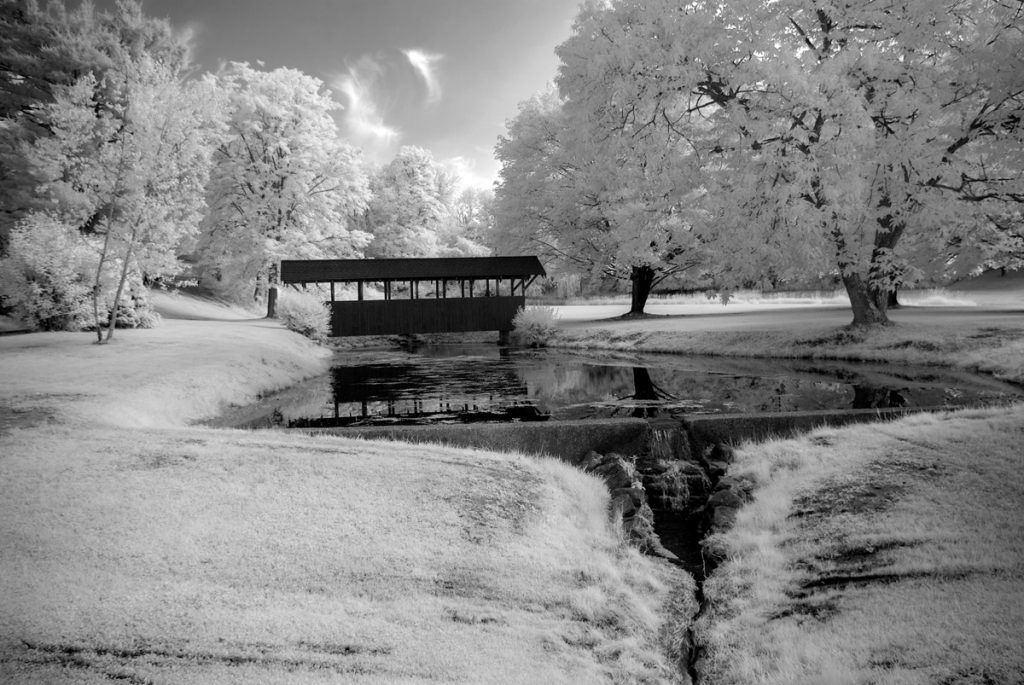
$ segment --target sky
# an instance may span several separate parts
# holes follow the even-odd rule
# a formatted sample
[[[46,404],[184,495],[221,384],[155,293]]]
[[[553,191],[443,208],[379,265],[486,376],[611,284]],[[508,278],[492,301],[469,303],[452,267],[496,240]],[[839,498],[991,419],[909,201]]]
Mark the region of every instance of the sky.
[[[345,109],[336,114],[343,138],[363,149],[365,158],[377,164],[389,160],[402,145],[420,145],[457,172],[465,185],[491,187],[499,167],[492,154],[496,141],[520,103],[543,89],[556,76],[558,61],[553,49],[567,38],[580,0],[142,0],[145,14],[169,19],[176,28],[192,30],[196,44],[195,58],[201,70],[212,71],[225,62],[238,61],[268,69],[293,67],[322,80]],[[112,0],[95,3],[102,8],[114,4]]]

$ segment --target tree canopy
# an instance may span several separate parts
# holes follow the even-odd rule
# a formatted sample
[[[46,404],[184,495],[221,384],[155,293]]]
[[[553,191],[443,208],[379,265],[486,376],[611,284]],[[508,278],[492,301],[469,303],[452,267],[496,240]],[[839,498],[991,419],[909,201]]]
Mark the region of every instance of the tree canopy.
[[[501,251],[537,251],[564,272],[574,272],[593,279],[629,279],[633,296],[631,314],[641,314],[651,288],[662,279],[701,264],[702,245],[688,214],[694,189],[675,186],[666,166],[677,162],[663,151],[636,147],[629,140],[615,139],[592,125],[589,115],[551,90],[521,104],[518,115],[508,122],[506,134],[500,138],[495,153],[502,166],[495,201],[496,247]]]
[[[365,252],[370,257],[391,257],[482,256],[488,251],[480,241],[482,237],[479,222],[483,219],[484,205],[479,196],[472,192],[457,194],[455,176],[436,160],[428,150],[414,146],[403,146],[392,160],[382,166],[373,176],[371,183],[371,200],[363,218],[366,229],[373,237]]]
[[[139,3],[128,0],[118,0],[112,12],[99,12],[88,0],[70,11],[61,2],[47,2],[43,7],[33,0],[0,0],[0,81],[0,251],[13,225],[31,210],[47,207],[46,201],[35,191],[38,182],[25,162],[24,147],[52,133],[45,109],[65,89],[87,74],[93,74],[102,86],[102,75],[125,65],[138,62],[144,55],[156,60],[176,74],[182,74],[190,65],[191,46],[189,38],[184,32],[175,31],[167,21],[144,16]]]
[[[266,72],[242,63],[231,63],[215,79],[226,100],[228,133],[216,150],[208,193],[209,208],[197,248],[203,273],[236,295],[245,290],[262,292],[275,277],[272,271],[281,258],[359,257],[371,237],[352,226],[350,218],[364,209],[369,197],[368,180],[358,151],[340,139],[331,112],[339,107],[318,80],[295,70],[282,68]]]
[[[811,0],[742,0],[728,1],[619,0],[584,4],[570,38],[557,49],[562,62],[557,85],[577,126],[588,125],[606,160],[624,158],[623,150],[654,164],[659,180],[669,179],[664,197],[687,193],[699,211],[687,212],[687,220],[722,259],[717,278],[726,285],[772,272],[784,276],[838,270],[850,296],[856,325],[886,321],[884,295],[895,285],[914,279],[914,265],[906,257],[920,243],[937,249],[969,240],[1022,199],[1024,60],[1023,3],[997,0],[910,0],[898,4],[862,0],[834,3]]]

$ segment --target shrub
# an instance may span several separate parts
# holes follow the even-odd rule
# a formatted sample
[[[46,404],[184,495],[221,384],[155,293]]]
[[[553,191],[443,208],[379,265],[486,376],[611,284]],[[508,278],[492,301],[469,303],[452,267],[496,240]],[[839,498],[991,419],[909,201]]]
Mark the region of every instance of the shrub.
[[[543,306],[520,308],[513,319],[514,330],[513,339],[519,344],[535,347],[546,346],[555,336],[557,329],[557,312],[553,307]]]
[[[129,275],[120,299],[117,321],[117,328],[139,328],[146,329],[154,327],[160,320],[160,315],[155,311],[149,298],[149,290],[143,284],[143,279],[137,271],[131,271]],[[112,294],[105,308],[106,313],[100,322],[105,326],[113,299]]]
[[[0,298],[19,320],[37,330],[78,330],[89,323],[91,313],[90,298],[90,286],[85,276],[91,256],[88,247],[77,231],[48,214],[33,214],[18,224],[9,234],[8,255],[0,261]]]
[[[287,290],[281,292],[276,311],[277,317],[288,329],[296,332],[316,341],[322,341],[328,336],[330,324],[330,310],[327,304],[314,295],[298,291]]]

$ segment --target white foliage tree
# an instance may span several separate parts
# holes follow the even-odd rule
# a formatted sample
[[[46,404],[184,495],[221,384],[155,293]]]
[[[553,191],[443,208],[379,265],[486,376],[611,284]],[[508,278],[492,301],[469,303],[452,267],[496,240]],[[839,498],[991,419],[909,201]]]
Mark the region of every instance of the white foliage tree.
[[[354,225],[351,218],[364,210],[369,196],[368,182],[359,152],[338,138],[337,127],[330,113],[339,107],[319,80],[292,69],[261,71],[242,63],[232,63],[218,75],[218,82],[229,100],[229,135],[217,150],[208,194],[210,208],[197,249],[201,269],[237,297],[247,292],[259,297],[276,278],[276,266],[282,258],[359,257],[371,238]]]
[[[450,206],[454,190],[451,177],[434,160],[430,152],[416,146],[403,146],[394,158],[380,169],[372,181],[372,199],[365,215],[366,227],[374,237],[367,250],[367,255],[373,257],[409,258],[438,256],[441,250],[440,235],[451,218]]]
[[[630,281],[632,297],[630,315],[641,315],[651,289],[664,279],[703,263],[701,244],[688,216],[694,193],[692,189],[675,184],[672,166],[680,160],[669,153],[665,139],[654,130],[644,146],[631,136],[617,136],[610,130],[592,124],[594,118],[551,90],[521,104],[519,114],[507,124],[507,133],[499,139],[495,154],[502,164],[495,203],[498,250],[538,251],[562,271]]]
[[[501,254],[539,253],[562,270],[587,271],[602,259],[600,248],[574,238],[582,237],[589,223],[600,219],[590,211],[597,202],[580,188],[577,173],[581,164],[574,159],[565,140],[569,122],[556,91],[548,90],[520,104],[518,114],[506,124],[506,133],[499,138],[495,151],[501,166],[495,194],[495,230],[492,247]]]
[[[491,251],[487,244],[493,231],[493,204],[494,196],[491,190],[476,188],[465,188],[454,200],[449,213],[449,219],[440,232],[441,256],[461,256],[468,257],[489,255]]]
[[[44,179],[41,188],[72,226],[82,226],[93,242],[96,254],[92,287],[93,315],[98,341],[103,342],[101,319],[107,315],[107,342],[112,338],[122,297],[131,274],[154,277],[179,272],[178,246],[196,231],[205,203],[204,192],[220,113],[209,81],[182,82],[175,69],[144,54],[107,71],[101,80],[86,74],[69,87],[58,89],[54,102],[42,108],[52,135],[36,140],[27,155],[38,178]]]
[[[838,270],[850,297],[855,326],[886,322],[886,293],[915,273],[906,256],[928,243],[934,251],[975,233],[978,225],[1024,199],[1024,117],[1024,44],[1022,3],[997,0],[909,0],[899,3],[852,0],[840,3],[817,0],[738,0],[732,1],[622,0],[584,5],[571,38],[558,49],[564,65],[558,83],[570,106],[614,139],[634,141],[638,150],[670,150],[677,163],[666,166],[677,187],[702,189],[702,212],[693,214],[704,236],[715,239],[733,280],[756,278],[770,270],[781,275]]]

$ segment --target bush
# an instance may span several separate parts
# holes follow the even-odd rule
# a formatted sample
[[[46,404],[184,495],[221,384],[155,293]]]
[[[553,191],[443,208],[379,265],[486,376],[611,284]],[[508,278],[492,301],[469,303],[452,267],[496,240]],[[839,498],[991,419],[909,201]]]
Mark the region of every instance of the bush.
[[[514,330],[513,339],[518,344],[534,347],[546,346],[554,337],[557,331],[557,312],[553,307],[543,306],[520,308],[513,319]]]
[[[0,298],[19,320],[37,330],[78,330],[87,325],[91,317],[90,285],[85,277],[91,255],[87,245],[75,229],[46,214],[34,214],[19,223],[9,234],[8,255],[0,261]]]
[[[160,315],[155,311],[149,298],[149,290],[143,284],[143,280],[136,270],[129,273],[120,301],[117,320],[117,328],[139,328],[144,329],[153,328],[160,320]],[[113,299],[111,294],[100,323],[106,325]]]
[[[298,291],[281,291],[277,305],[276,316],[290,330],[294,331],[318,342],[322,341],[328,336],[330,328],[330,307],[314,295]]]

